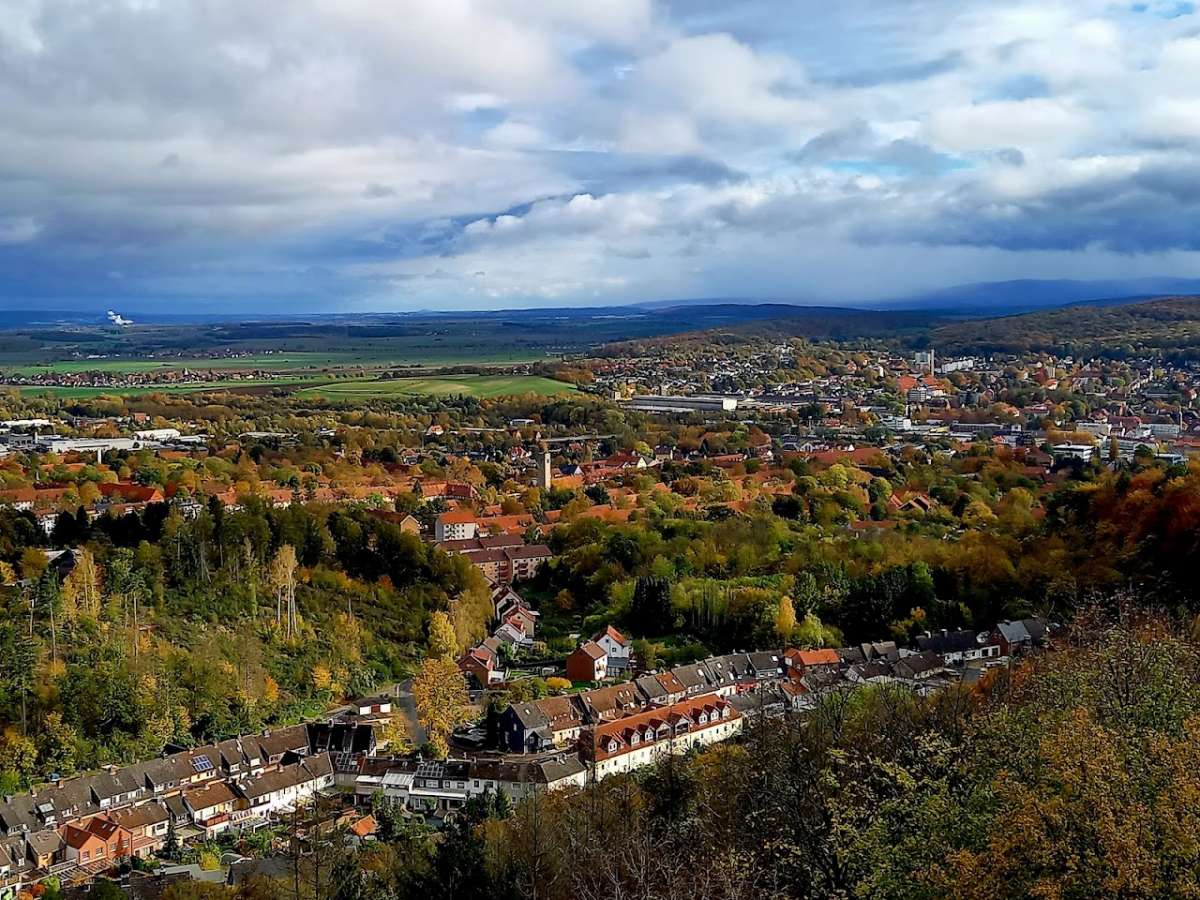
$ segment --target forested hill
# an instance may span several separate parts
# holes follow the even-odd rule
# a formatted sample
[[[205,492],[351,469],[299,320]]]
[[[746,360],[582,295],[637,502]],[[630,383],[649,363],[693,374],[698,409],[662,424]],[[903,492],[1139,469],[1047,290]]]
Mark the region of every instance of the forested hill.
[[[813,341],[870,342],[887,341],[908,343],[923,347],[932,328],[953,319],[944,311],[908,310],[874,310],[830,307],[792,307],[778,304],[752,308],[758,315],[743,314],[744,321],[715,327],[703,327],[690,331],[611,343],[603,347],[603,355],[645,355],[669,349],[673,351],[700,350],[714,346],[747,343],[763,339],[804,338]],[[691,309],[681,308],[674,311],[685,321],[696,322]]]
[[[1180,296],[1120,305],[1080,305],[1016,316],[944,324],[931,329],[930,339],[934,346],[944,353],[1048,352],[1060,355],[1123,357],[1152,354],[1178,359],[1200,357],[1200,296]]]

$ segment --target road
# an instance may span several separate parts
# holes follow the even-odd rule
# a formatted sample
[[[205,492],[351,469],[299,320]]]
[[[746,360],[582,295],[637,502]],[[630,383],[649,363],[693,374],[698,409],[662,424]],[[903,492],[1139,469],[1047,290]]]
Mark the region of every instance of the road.
[[[410,742],[417,747],[423,746],[428,739],[425,730],[419,723],[414,699],[412,693],[412,678],[386,689],[394,698],[394,707],[397,712],[404,717],[406,729]]]

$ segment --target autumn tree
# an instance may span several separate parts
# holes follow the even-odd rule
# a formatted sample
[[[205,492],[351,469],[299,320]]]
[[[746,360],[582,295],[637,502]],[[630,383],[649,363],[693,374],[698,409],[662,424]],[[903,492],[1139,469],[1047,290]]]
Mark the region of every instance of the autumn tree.
[[[280,629],[286,639],[290,640],[298,636],[298,618],[296,606],[297,573],[298,563],[294,547],[289,544],[283,544],[272,560],[270,568],[270,583],[276,599],[276,627]]]
[[[775,632],[781,642],[786,644],[790,641],[797,622],[794,605],[790,596],[785,596],[780,599],[779,606],[775,621]]]
[[[430,618],[427,656],[431,658],[454,657],[458,650],[458,641],[453,624],[446,613],[438,611],[433,613]]]
[[[74,567],[63,582],[63,601],[64,617],[72,621],[79,616],[95,621],[100,617],[103,587],[100,570],[93,553],[85,547],[79,550]]]
[[[420,725],[428,731],[430,749],[434,756],[443,757],[448,753],[448,737],[457,726],[468,719],[470,712],[469,699],[464,678],[455,661],[448,656],[426,658],[412,683],[412,691]]]

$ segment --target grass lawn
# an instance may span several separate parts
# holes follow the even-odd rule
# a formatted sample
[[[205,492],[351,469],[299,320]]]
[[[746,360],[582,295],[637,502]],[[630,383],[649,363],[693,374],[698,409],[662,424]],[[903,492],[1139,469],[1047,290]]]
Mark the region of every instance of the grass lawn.
[[[303,389],[301,393],[308,395],[319,395],[327,399],[383,398],[422,395],[444,396],[463,395],[485,398],[533,393],[546,396],[576,391],[574,385],[539,376],[483,375],[443,376],[335,382]]]

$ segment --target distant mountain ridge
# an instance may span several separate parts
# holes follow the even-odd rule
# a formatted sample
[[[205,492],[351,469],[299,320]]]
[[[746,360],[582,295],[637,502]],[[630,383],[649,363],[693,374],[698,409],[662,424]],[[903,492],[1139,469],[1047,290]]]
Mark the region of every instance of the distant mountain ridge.
[[[1200,293],[1200,279],[1168,278],[1143,278],[1112,280],[1043,280],[1031,279],[965,284],[897,299],[883,305],[889,308],[957,309],[963,311],[979,309],[1020,311],[1080,304],[1122,304],[1160,297]]]
[[[168,313],[131,306],[126,312],[138,323],[161,324],[309,321],[384,321],[395,319],[579,318],[621,316],[658,316],[682,309],[705,309],[704,318],[751,319],[857,311],[932,310],[952,315],[993,316],[1085,303],[1120,304],[1158,297],[1200,294],[1200,279],[1161,277],[1129,279],[1087,280],[1055,279],[1024,279],[968,283],[888,298],[867,300],[848,296],[843,302],[799,298],[718,296],[652,300],[596,306],[520,307],[481,310],[423,309],[385,311],[332,310],[327,312],[282,313],[261,311]],[[105,309],[98,305],[94,310],[0,309],[0,329],[105,324]]]
[[[1200,279],[1165,277],[1132,279],[1086,280],[1058,279],[1019,279],[1003,281],[968,283],[891,298],[871,300],[854,300],[844,303],[814,302],[768,298],[713,297],[640,302],[633,305],[652,311],[699,307],[772,307],[791,310],[926,310],[957,314],[995,316],[1079,304],[1123,304],[1156,298],[1200,293]]]

